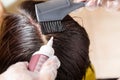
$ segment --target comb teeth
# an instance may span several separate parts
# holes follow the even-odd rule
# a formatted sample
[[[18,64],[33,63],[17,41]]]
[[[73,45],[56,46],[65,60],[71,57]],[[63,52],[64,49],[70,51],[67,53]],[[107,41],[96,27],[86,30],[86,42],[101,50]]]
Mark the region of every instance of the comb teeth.
[[[61,20],[57,20],[59,21],[52,21],[40,22],[42,33],[45,34],[53,33],[57,32],[61,32],[65,30],[65,28],[62,24]]]

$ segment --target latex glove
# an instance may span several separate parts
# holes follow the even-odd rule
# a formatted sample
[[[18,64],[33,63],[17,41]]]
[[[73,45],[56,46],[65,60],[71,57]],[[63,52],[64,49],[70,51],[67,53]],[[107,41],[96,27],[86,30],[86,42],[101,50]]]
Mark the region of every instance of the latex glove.
[[[85,5],[91,7],[95,7],[99,5],[97,4],[101,2],[98,2],[101,0],[88,0],[88,3]]]
[[[93,11],[98,8],[98,7],[100,4],[100,0],[88,0],[88,2],[86,4],[86,8],[91,11]]]
[[[11,66],[6,70],[8,71],[6,71],[2,74],[0,76],[0,80],[55,80],[57,73],[57,69],[59,68],[60,64],[60,62],[56,56],[49,58],[43,65],[40,72],[32,72],[27,69],[28,67],[28,63],[26,62],[19,62]]]
[[[55,79],[57,75],[57,70],[60,66],[60,62],[56,56],[55,56],[51,58],[42,66],[42,68],[40,72],[40,78],[38,79],[43,80],[55,80]],[[47,78],[46,76],[47,74]]]

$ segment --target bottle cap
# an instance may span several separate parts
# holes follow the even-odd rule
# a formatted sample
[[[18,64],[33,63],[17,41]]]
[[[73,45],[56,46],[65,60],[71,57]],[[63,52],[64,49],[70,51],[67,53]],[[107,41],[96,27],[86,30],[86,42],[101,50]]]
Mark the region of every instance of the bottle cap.
[[[47,56],[50,57],[54,55],[54,49],[52,48],[53,42],[53,37],[51,37],[47,44],[42,46],[39,51],[35,52],[34,55],[37,54],[42,54]]]

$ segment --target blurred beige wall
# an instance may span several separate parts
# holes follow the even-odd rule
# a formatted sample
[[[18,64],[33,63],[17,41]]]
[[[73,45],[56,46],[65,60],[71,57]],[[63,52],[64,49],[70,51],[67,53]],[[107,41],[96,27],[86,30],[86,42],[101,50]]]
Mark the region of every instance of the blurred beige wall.
[[[89,11],[84,8],[85,9],[75,11],[72,13],[70,14],[74,17],[75,16],[82,17],[80,18],[75,18],[75,20],[79,22],[81,24],[82,19],[83,21],[84,27],[87,31],[90,39],[91,44],[90,45],[90,56],[91,60],[95,67],[96,75],[97,73],[97,78],[110,78],[119,77],[120,75],[120,12],[108,12],[104,9],[103,8],[99,8],[93,11]]]
[[[26,1],[24,0],[2,0],[0,1],[4,4],[3,5],[7,11],[12,12],[16,11],[17,8],[19,4],[23,1]]]

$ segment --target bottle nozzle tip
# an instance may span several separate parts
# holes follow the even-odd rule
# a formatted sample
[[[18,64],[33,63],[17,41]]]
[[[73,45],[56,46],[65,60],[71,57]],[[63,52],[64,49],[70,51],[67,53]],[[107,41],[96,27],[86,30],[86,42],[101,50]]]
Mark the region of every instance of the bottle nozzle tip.
[[[52,39],[53,41],[53,36],[49,39],[51,40]]]
[[[53,44],[53,37],[51,37],[47,44],[47,45],[52,46]]]

